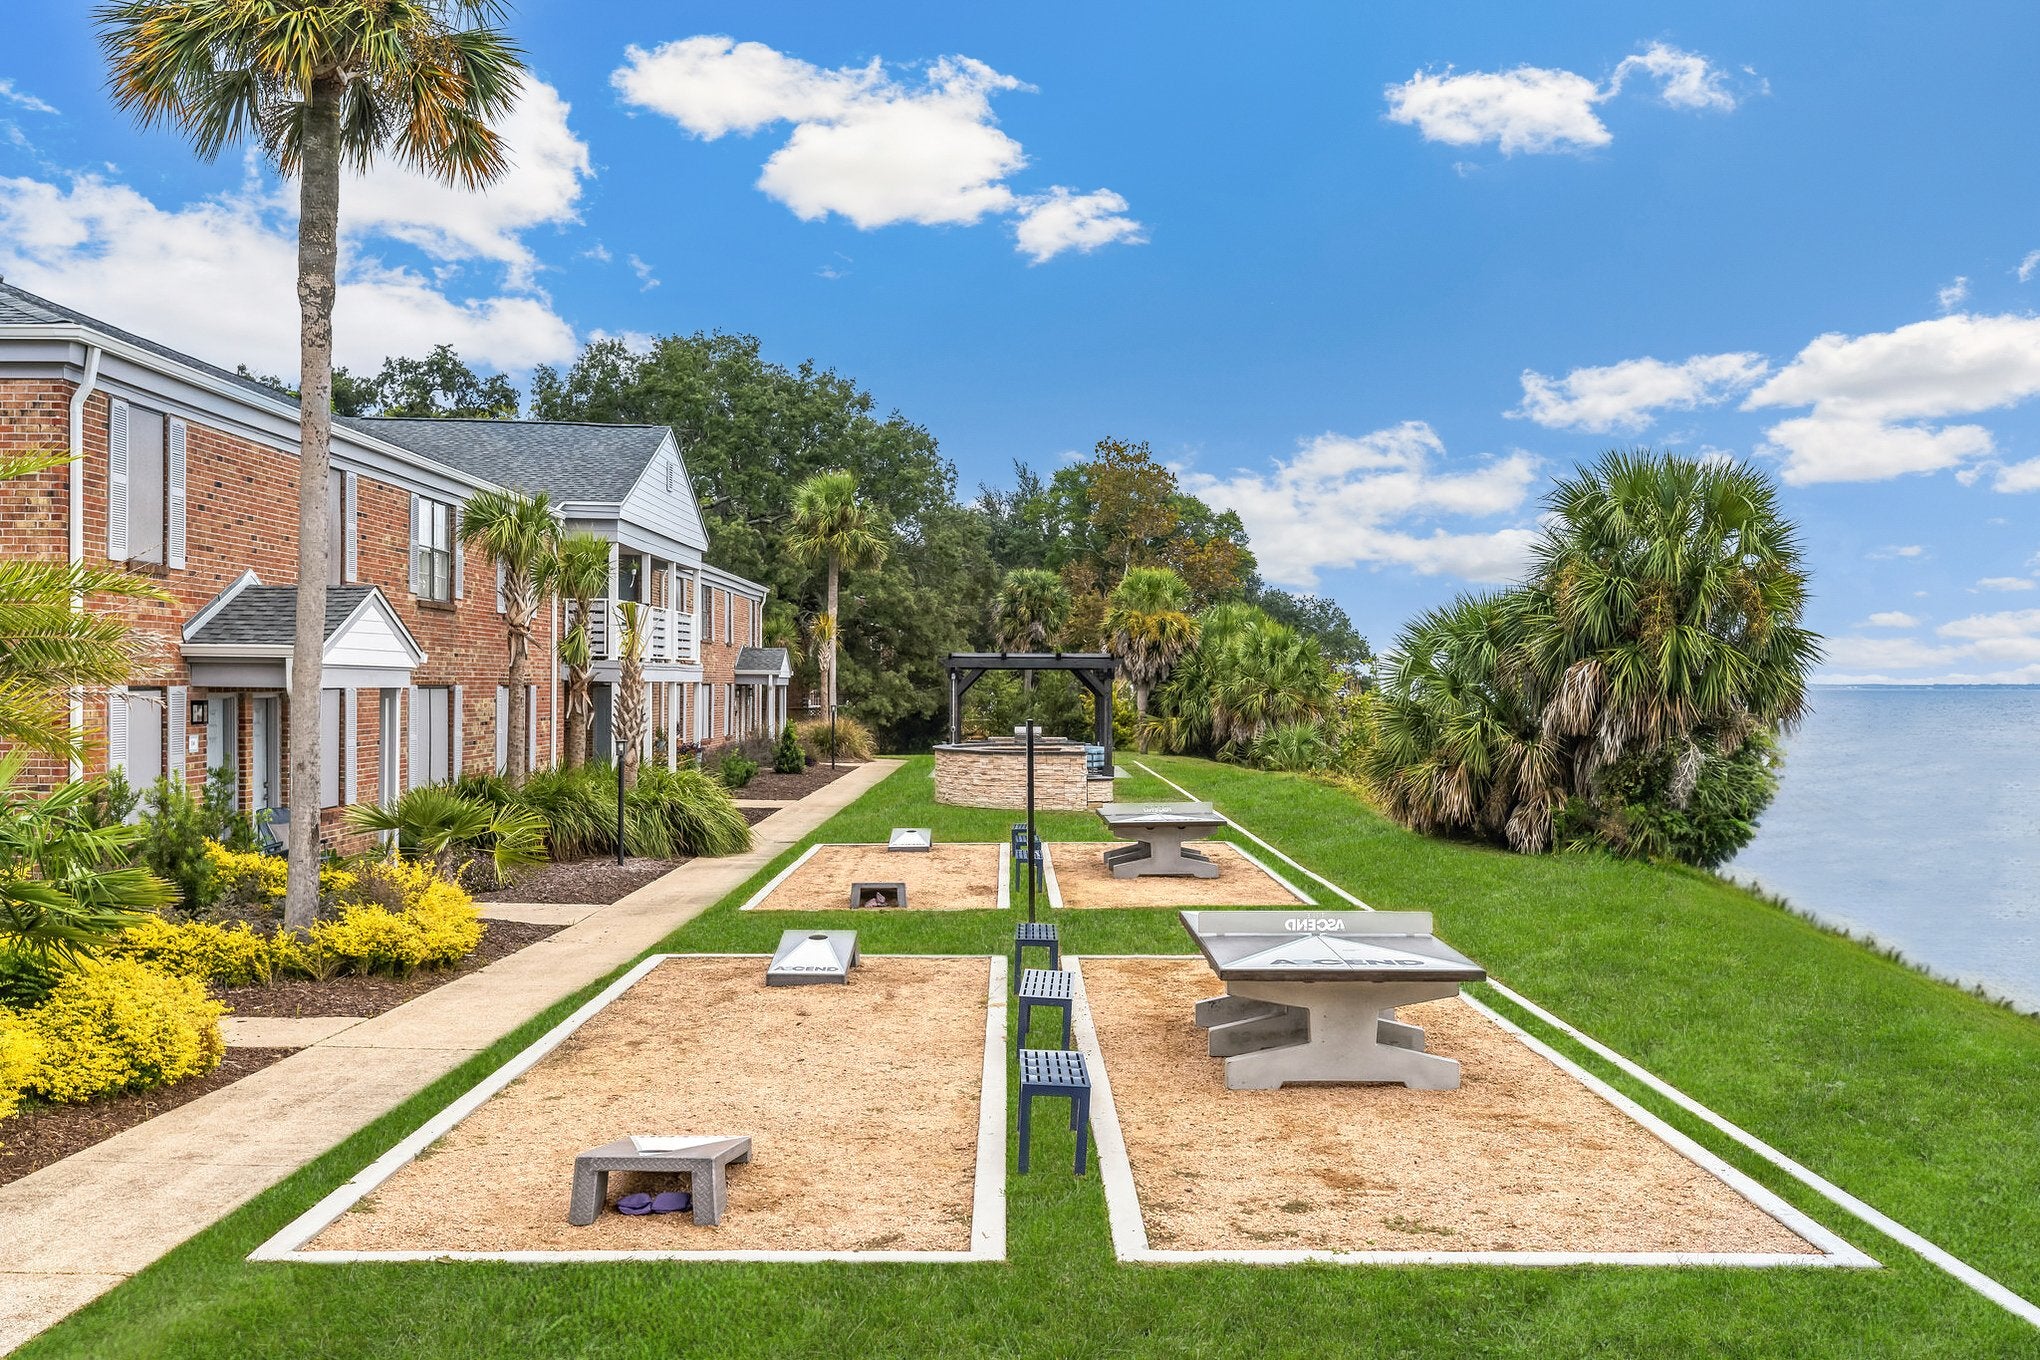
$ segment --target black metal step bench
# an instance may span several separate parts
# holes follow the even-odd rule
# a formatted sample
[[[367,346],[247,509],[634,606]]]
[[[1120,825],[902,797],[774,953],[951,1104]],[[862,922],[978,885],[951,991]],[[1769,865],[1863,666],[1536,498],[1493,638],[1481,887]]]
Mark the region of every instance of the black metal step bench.
[[[1073,1011],[1073,974],[1057,969],[1026,969],[1021,973],[1018,991],[1019,1005],[1019,1037],[1023,1048],[1028,1037],[1031,1010],[1036,1007],[1048,1007],[1061,1011],[1062,1033],[1062,1049],[1071,1047]]]
[[[1087,1167],[1088,1131],[1091,1084],[1085,1060],[1080,1053],[1066,1050],[1036,1050],[1023,1048],[1019,1053],[1020,1074],[1018,1171],[1025,1174],[1029,1169],[1031,1100],[1037,1095],[1068,1098],[1071,1103],[1071,1127],[1076,1136],[1075,1174],[1083,1175]]]
[[[1012,973],[1014,990],[1017,994],[1023,970],[1024,951],[1029,948],[1042,948],[1048,951],[1050,969],[1060,969],[1060,949],[1058,928],[1055,924],[1042,922],[1022,922],[1015,927]]]

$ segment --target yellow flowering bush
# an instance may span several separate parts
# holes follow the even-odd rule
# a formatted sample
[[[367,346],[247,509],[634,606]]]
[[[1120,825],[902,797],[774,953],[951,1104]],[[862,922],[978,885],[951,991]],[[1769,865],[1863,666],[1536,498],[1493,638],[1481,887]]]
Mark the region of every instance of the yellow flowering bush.
[[[42,1049],[41,1038],[25,1017],[0,1007],[0,1118],[5,1118],[17,1109],[23,1089],[29,1084],[36,1070]]]
[[[310,947],[355,972],[405,972],[420,967],[444,967],[459,962],[479,944],[484,929],[471,895],[457,883],[441,877],[428,864],[389,860],[366,865],[358,874],[351,901],[342,906],[340,920],[314,925],[310,934]]]
[[[269,979],[282,969],[276,939],[256,934],[246,923],[224,925],[196,921],[178,922],[152,915],[124,932],[101,951],[106,957],[135,959],[175,975],[228,986],[246,985]]]
[[[257,851],[233,851],[216,842],[207,841],[205,851],[221,901],[229,905],[275,905],[286,896],[288,871],[286,861],[280,857]],[[347,893],[356,886],[356,877],[351,871],[328,864],[319,871],[322,898]]]
[[[225,1054],[219,1019],[227,1008],[207,997],[200,980],[163,973],[131,958],[87,963],[61,980],[46,1001],[25,1016],[40,1042],[40,1053],[27,1088],[53,1102],[76,1103],[104,1095],[159,1086],[214,1071]]]

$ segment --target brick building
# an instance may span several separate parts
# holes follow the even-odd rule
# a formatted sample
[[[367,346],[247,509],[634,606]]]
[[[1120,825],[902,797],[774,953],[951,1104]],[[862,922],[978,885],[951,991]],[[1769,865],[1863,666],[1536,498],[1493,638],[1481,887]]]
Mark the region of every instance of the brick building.
[[[592,620],[597,685],[594,751],[609,756],[611,699],[617,678],[615,602],[635,600],[647,607],[648,759],[675,764],[687,748],[775,735],[786,719],[786,653],[761,646],[765,588],[704,564],[708,542],[683,460],[666,427],[533,423],[528,421],[336,420],[328,501],[331,554],[326,625],[322,821],[334,831],[340,806],[505,763],[507,635],[491,563],[467,560],[454,535],[464,499],[487,486],[549,492],[571,527],[594,530],[613,542],[611,588]],[[73,702],[72,720],[91,746],[82,773],[121,767],[138,787],[164,775],[196,782],[211,768],[229,768],[243,809],[283,807],[288,671],[295,621],[297,404],[261,385],[0,282],[0,455],[69,451],[71,464],[0,484],[0,554],[124,567],[154,579],[168,599],[95,605],[121,611],[143,645],[127,685]],[[532,637],[530,754],[535,768],[558,760],[564,696],[556,654],[565,625],[556,602],[541,611]],[[34,769],[45,782],[65,777],[57,762]]]

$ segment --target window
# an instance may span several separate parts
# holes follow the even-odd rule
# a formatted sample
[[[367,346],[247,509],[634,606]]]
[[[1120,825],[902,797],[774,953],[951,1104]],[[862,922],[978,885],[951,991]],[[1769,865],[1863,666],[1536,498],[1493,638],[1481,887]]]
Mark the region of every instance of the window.
[[[453,775],[452,739],[454,718],[452,687],[424,687],[414,690],[412,724],[410,786],[415,787],[448,781]]]
[[[342,765],[351,756],[348,747],[344,744],[342,714],[343,690],[323,689],[320,693],[320,734],[321,738],[320,807],[336,807],[342,803]]]
[[[617,597],[618,601],[644,602],[644,560],[641,555],[621,555],[618,560],[618,590]]]
[[[454,506],[417,496],[413,501],[412,587],[415,594],[427,600],[450,602],[454,595]]]
[[[127,561],[138,564],[165,565],[165,535],[167,504],[166,423],[162,414],[130,407],[127,450],[128,456]]]

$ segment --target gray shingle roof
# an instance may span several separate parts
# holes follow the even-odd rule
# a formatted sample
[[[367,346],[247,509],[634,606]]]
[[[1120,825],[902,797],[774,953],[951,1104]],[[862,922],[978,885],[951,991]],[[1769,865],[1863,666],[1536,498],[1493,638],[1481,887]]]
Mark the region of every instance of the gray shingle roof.
[[[296,586],[251,584],[245,587],[186,641],[191,643],[212,645],[289,646],[294,642],[296,607]],[[375,588],[367,585],[328,586],[324,636],[329,639]]]
[[[786,666],[788,658],[787,649],[782,647],[758,647],[746,646],[741,648],[734,668],[737,673],[766,673],[777,674]]]
[[[556,499],[576,502],[621,503],[668,437],[666,426],[588,424],[567,422],[378,418],[341,418],[337,423],[381,438],[420,455],[503,486],[550,493]]]
[[[186,365],[265,397],[295,405],[294,399],[264,384],[40,297],[14,285],[0,280],[0,325],[23,324],[37,325],[74,324],[86,327],[178,363]]]

